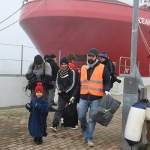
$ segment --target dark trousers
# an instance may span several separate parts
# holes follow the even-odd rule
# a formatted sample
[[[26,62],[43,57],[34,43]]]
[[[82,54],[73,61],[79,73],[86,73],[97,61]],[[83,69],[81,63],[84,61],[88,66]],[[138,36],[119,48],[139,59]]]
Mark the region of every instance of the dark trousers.
[[[54,116],[53,123],[52,121],[53,126],[58,126],[59,124],[59,122],[61,118],[65,108],[66,104],[66,103],[65,99],[61,96],[59,94],[58,101],[58,108]]]

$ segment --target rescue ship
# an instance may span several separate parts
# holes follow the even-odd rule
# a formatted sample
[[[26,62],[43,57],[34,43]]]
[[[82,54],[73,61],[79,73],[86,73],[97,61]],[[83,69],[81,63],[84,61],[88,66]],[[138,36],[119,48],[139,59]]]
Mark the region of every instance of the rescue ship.
[[[133,6],[122,2],[118,0],[79,0],[28,0],[28,2],[23,5],[20,16],[20,24],[23,29],[29,37],[35,46],[42,55],[54,53],[56,54],[58,58],[66,56],[71,52],[76,55],[76,65],[81,66],[86,60],[86,55],[91,47],[97,48],[99,52],[103,51],[107,52],[110,58],[116,65],[117,73],[122,74],[130,72],[130,61],[131,45],[132,23],[132,16]],[[149,46],[150,42],[150,12],[148,3],[145,3],[139,7],[139,26],[138,39],[137,62],[140,72],[142,76],[150,76],[150,60],[149,58],[150,50]]]

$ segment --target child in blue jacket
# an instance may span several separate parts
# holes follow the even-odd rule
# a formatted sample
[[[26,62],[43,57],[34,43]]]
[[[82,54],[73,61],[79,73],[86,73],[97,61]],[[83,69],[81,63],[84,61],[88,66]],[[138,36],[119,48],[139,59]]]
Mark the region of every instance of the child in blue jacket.
[[[42,142],[42,137],[47,135],[46,131],[47,127],[47,123],[48,109],[48,104],[47,100],[43,97],[44,91],[43,87],[41,82],[38,82],[36,87],[35,89],[35,93],[36,97],[31,100],[31,102],[26,104],[26,109],[29,110],[30,114],[28,124],[28,129],[31,136],[34,137],[34,142],[37,144],[41,144]]]

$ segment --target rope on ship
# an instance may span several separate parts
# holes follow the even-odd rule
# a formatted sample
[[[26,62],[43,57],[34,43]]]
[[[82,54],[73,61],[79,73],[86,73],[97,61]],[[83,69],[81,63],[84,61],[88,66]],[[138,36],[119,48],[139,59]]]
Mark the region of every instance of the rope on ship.
[[[147,50],[150,56],[150,47],[147,42],[145,37],[139,24],[139,30],[143,41]]]
[[[11,26],[20,21],[25,17],[29,15],[31,13],[42,4],[47,0],[42,0],[42,2],[41,2],[27,13],[23,15],[24,16],[20,19],[19,19],[11,24],[1,29],[0,30],[1,31],[5,30],[6,29]]]

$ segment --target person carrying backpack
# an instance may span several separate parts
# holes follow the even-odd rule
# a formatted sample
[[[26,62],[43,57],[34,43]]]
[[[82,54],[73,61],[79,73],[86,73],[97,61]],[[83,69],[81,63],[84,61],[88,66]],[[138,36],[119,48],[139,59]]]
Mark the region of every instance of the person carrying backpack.
[[[28,81],[28,84],[26,88],[30,90],[31,90],[31,99],[35,97],[35,95],[34,90],[37,84],[37,82],[42,82],[44,89],[45,93],[44,94],[46,95],[44,95],[47,100],[49,100],[49,90],[54,87],[52,87],[51,82],[52,71],[51,67],[49,63],[44,63],[44,61],[40,55],[36,55],[34,58],[34,62],[30,64],[28,70],[26,74],[26,77]]]
[[[79,94],[76,98],[75,102],[70,104],[70,106],[67,102],[66,107],[62,116],[61,121],[61,123],[62,121],[61,126],[67,127],[71,127],[71,129],[77,129],[78,127],[78,118],[77,107],[77,103],[79,103]],[[75,75],[76,79],[74,80],[78,81],[79,75],[79,71],[75,64],[74,65],[75,56],[75,54],[74,56],[71,52],[70,54],[68,54],[67,58],[68,60],[70,69],[74,70],[75,71]],[[76,84],[75,85],[76,87]]]
[[[52,85],[55,87],[52,89],[50,89],[49,94],[49,102],[48,100],[49,106],[49,111],[52,112],[56,112],[57,109],[56,109],[52,107],[53,105],[56,106],[58,105],[54,103],[54,100],[56,88],[56,81],[57,73],[59,69],[59,67],[56,62],[56,55],[55,54],[51,54],[49,57],[49,55],[45,55],[44,58],[45,62],[48,62],[50,65],[52,69],[52,79],[51,77]]]
[[[121,83],[121,80],[117,78],[115,65],[113,63],[109,58],[106,52],[102,52],[99,54],[99,58],[100,62],[106,66],[110,74],[111,80],[111,89],[113,87],[113,83],[116,82]]]
[[[74,91],[76,83],[76,75],[74,70],[70,69],[68,60],[65,56],[64,58],[62,58],[60,62],[61,68],[58,72],[57,74],[56,85],[58,92],[58,108],[54,116],[52,124],[51,129],[56,132],[61,118],[65,109],[66,105],[66,103],[75,103],[75,99],[71,99],[73,91]],[[71,126],[74,126],[78,123],[76,121],[74,125]],[[79,118],[74,118],[74,120],[77,119]],[[75,128],[77,127],[73,127]]]

